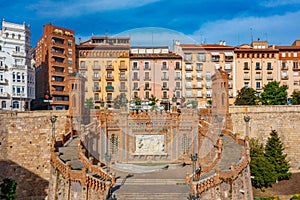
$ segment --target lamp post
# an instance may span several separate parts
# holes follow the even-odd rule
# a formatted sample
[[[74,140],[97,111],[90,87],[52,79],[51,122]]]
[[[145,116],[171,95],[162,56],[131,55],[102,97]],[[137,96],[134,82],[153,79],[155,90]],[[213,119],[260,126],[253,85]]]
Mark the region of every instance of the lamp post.
[[[192,162],[193,168],[192,176],[193,176],[192,180],[195,181],[195,175],[194,177],[195,173],[195,168],[198,157],[198,154],[196,153],[193,155],[192,153],[190,156]],[[189,200],[198,200],[199,198],[198,193],[194,194],[189,194],[188,199]]]
[[[55,133],[55,125],[57,118],[57,116],[51,116],[50,120],[52,124],[52,137],[51,135],[52,143],[54,144],[52,144],[54,148]]]
[[[246,123],[246,137],[249,137],[249,123],[251,118],[249,117],[251,116],[246,115],[248,116],[244,116],[244,120]]]

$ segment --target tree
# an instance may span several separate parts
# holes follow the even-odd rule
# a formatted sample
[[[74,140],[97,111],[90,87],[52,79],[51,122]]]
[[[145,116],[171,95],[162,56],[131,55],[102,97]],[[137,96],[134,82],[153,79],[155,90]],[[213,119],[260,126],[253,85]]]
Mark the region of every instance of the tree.
[[[295,92],[297,91],[293,91],[292,96],[292,104],[295,105],[299,105],[300,103],[300,91]]]
[[[263,87],[263,91],[261,95],[260,101],[261,101],[263,105],[285,105],[287,100],[287,86],[280,86],[280,82],[279,82],[274,81],[270,82],[266,85]]]
[[[257,91],[252,88],[248,87],[243,87],[239,92],[238,90],[238,94],[234,104],[237,105],[256,105],[256,102],[258,98],[256,94],[257,94]]]
[[[153,95],[152,94],[150,98],[148,98],[149,102],[149,106],[150,106],[154,107],[158,101],[158,99]]]
[[[125,93],[121,93],[119,96],[118,94],[114,100],[113,99],[114,104],[114,108],[116,109],[120,109],[122,107],[126,107],[126,106],[128,102],[128,100]]]
[[[1,190],[1,194],[0,195],[1,199],[12,200],[16,198],[18,196],[16,192],[17,184],[14,180],[7,178],[5,179],[4,179],[2,183],[0,185]]]
[[[89,109],[94,109],[94,105],[93,98],[88,98],[90,99],[86,99],[85,104],[85,106]]]
[[[264,150],[265,150],[262,144],[256,139],[252,138],[250,141],[250,154],[251,158],[250,167],[251,176],[255,177],[252,180],[252,185],[256,188],[270,187],[272,184],[276,182],[276,174],[274,166],[265,156],[264,154]]]
[[[286,180],[290,178],[291,177],[291,173],[289,171],[290,166],[286,158],[287,155],[283,153],[284,150],[283,145],[280,139],[276,130],[272,130],[268,139],[267,142],[265,149],[265,155],[268,160],[273,164],[276,172],[276,179],[279,180]]]

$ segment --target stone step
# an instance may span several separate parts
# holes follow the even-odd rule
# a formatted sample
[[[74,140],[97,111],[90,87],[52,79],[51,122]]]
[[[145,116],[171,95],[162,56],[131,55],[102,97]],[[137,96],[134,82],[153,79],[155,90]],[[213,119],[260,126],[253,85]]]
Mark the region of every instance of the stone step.
[[[124,181],[124,179],[117,179],[116,184],[117,185],[121,185],[122,183],[126,185],[185,185],[185,179],[131,179],[129,178]]]
[[[172,200],[180,200],[187,199],[188,195],[189,194],[183,193],[160,193],[156,194],[150,193],[145,193],[141,194],[137,193],[124,193],[120,194],[117,194],[116,196],[118,200]]]

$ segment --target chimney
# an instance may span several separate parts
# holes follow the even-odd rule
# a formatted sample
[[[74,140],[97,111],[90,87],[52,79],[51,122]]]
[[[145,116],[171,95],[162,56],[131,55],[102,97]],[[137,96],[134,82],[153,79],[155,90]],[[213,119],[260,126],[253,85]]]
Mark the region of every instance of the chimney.
[[[224,40],[223,42],[223,46],[226,46],[226,41]]]
[[[223,45],[223,41],[221,40],[220,39],[219,45]]]

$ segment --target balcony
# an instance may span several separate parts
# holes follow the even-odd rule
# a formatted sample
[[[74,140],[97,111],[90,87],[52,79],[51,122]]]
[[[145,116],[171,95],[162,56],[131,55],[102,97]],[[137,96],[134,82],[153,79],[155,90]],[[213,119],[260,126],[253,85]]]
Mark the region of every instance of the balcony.
[[[139,70],[139,67],[138,66],[134,66],[133,65],[132,70]]]
[[[150,91],[151,89],[151,87],[145,87],[144,90],[147,91],[145,90]]]
[[[228,84],[228,89],[232,89],[233,88],[232,84]]]
[[[93,87],[93,92],[101,92],[101,88],[99,87]]]
[[[289,76],[288,78],[288,75],[282,75],[281,78],[283,80],[288,80]]]
[[[211,78],[210,74],[209,76],[207,75],[206,75],[206,80],[210,80]]]
[[[260,66],[256,66],[255,69],[256,70],[261,70],[261,67]]]
[[[0,70],[8,70],[8,68],[5,64],[5,67],[3,64],[1,67],[0,65]]]
[[[203,71],[203,67],[196,67],[196,71]]]
[[[69,101],[67,100],[68,101],[61,100],[57,100],[53,99],[53,102],[50,104],[55,105],[69,105]]]
[[[132,80],[135,81],[139,81],[141,79],[138,77],[133,77]]]
[[[114,70],[114,67],[111,65],[107,65],[106,68],[106,70]]]
[[[164,100],[168,100],[169,98],[168,94],[167,96],[162,96],[163,101]]]
[[[244,74],[244,80],[250,80],[250,75],[248,74]]]
[[[8,80],[6,79],[1,79],[0,82],[0,84],[8,84]]]
[[[65,63],[63,62],[55,61],[51,61],[51,65],[54,66],[65,66]]]
[[[64,53],[62,52],[56,51],[52,51],[52,57],[66,58],[64,57],[66,57]]]
[[[1,92],[0,95],[0,97],[4,98],[8,98],[9,96],[10,95],[6,92]]]
[[[182,88],[180,87],[175,87],[175,90],[182,90]]]
[[[93,77],[93,81],[101,81],[101,77]]]
[[[169,90],[169,87],[165,86],[164,87],[163,85],[162,90]]]
[[[151,77],[144,77],[144,81],[151,81]]]
[[[65,86],[66,84],[66,82],[64,81],[58,81],[52,80],[51,83],[52,85],[59,86]]]
[[[196,76],[196,79],[199,80],[203,80],[203,77],[201,76]]]
[[[183,68],[181,66],[177,66],[176,65],[175,70],[181,70]]]
[[[208,89],[211,89],[213,87],[210,85],[206,85],[207,90]]]
[[[175,80],[181,80],[183,78],[181,76],[177,76],[176,78],[175,76]]]
[[[193,79],[192,76],[188,76],[187,75],[186,80],[192,80]]]
[[[127,70],[127,66],[125,65],[120,65],[119,68],[120,71],[126,71]]]
[[[300,71],[300,68],[298,67],[293,67],[293,71]]]
[[[262,76],[260,75],[255,75],[255,80],[262,80]]]
[[[268,66],[267,69],[268,70],[273,70],[273,67],[272,66]]]
[[[214,62],[219,62],[220,58],[219,56],[212,56],[212,57],[211,61]]]
[[[65,77],[66,75],[66,73],[62,71],[58,71],[52,70],[51,69],[52,75],[57,76],[55,75]]]
[[[119,80],[122,81],[127,81],[127,77],[125,76],[119,76]]]
[[[106,81],[114,81],[114,77],[112,76],[106,76]]]
[[[164,81],[168,81],[169,79],[169,77],[161,77],[161,80]]]
[[[267,80],[273,80],[273,75],[271,74],[269,75],[267,75]]]
[[[192,88],[195,89],[202,89],[204,87],[201,85],[194,84]]]
[[[51,90],[51,94],[54,95],[68,95],[68,92],[66,92],[62,90],[63,91],[55,90]]]
[[[244,66],[244,68],[242,69],[246,70],[250,70],[250,67],[248,66]]]
[[[137,87],[132,89],[135,91],[137,91],[141,90]]]
[[[105,88],[106,92],[113,92],[114,91],[114,87],[112,86],[106,86]]]
[[[151,70],[150,66],[149,65],[145,65],[147,66],[144,66],[144,70]]]
[[[185,71],[193,71],[193,68],[191,67],[187,67],[186,66]]]
[[[100,66],[98,65],[94,65],[93,68],[94,71],[101,70]],[[84,68],[85,70],[85,67]]]

